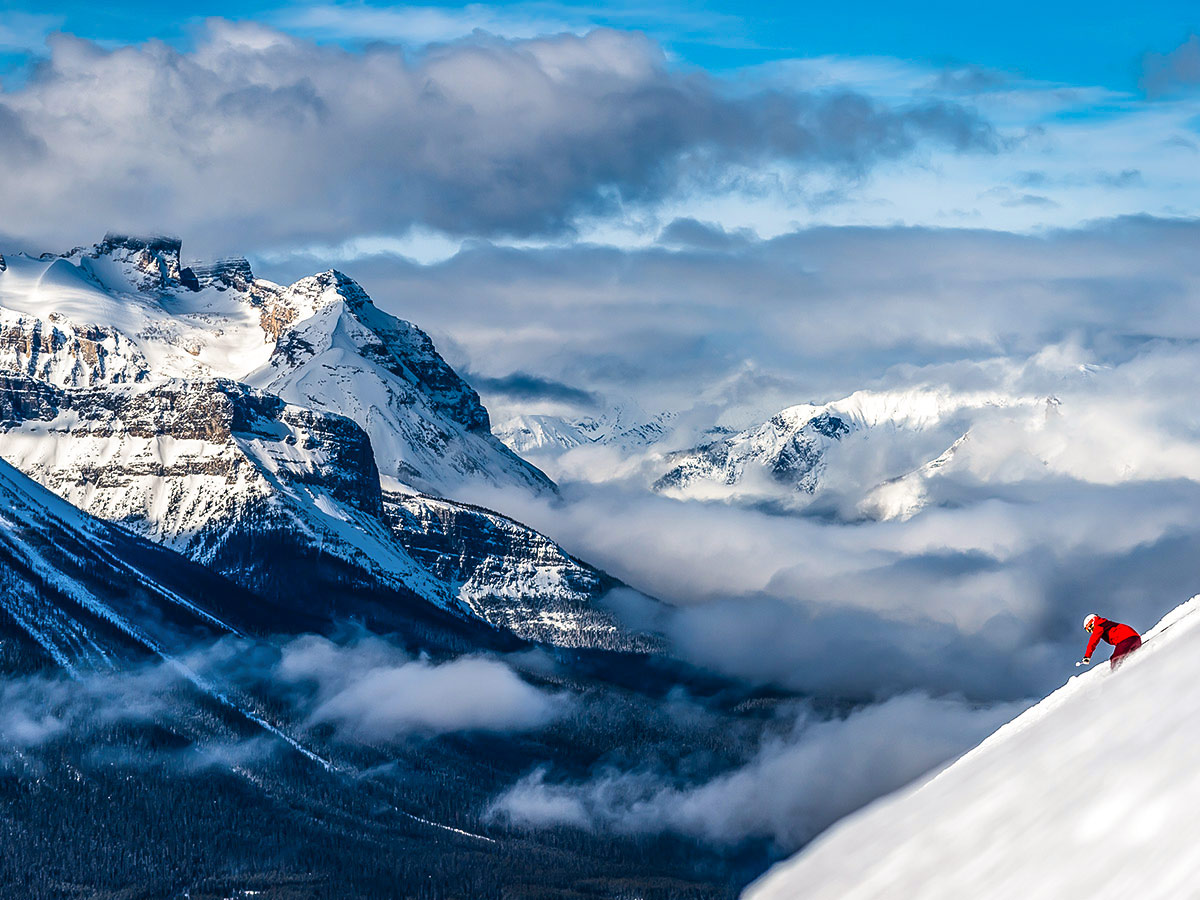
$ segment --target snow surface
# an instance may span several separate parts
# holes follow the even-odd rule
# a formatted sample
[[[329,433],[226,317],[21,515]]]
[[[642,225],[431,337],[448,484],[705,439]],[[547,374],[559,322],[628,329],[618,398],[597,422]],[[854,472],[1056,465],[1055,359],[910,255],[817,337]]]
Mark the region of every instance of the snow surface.
[[[1200,896],[1200,851],[1196,844],[1196,798],[1200,796],[1200,651],[1200,599],[1198,595],[1166,616],[1145,638],[1144,646],[1114,673],[1104,662],[1079,675],[925,783],[882,800],[838,824],[794,858],[779,865],[745,891],[745,900],[831,900],[1039,898],[1067,900],[1095,895],[1172,899]]]
[[[601,414],[569,420],[556,415],[534,414],[513,416],[493,426],[492,432],[516,453],[553,456],[576,447],[594,444],[631,452],[648,447],[671,436],[674,413],[666,412],[650,415],[642,407],[630,400],[611,403]]]

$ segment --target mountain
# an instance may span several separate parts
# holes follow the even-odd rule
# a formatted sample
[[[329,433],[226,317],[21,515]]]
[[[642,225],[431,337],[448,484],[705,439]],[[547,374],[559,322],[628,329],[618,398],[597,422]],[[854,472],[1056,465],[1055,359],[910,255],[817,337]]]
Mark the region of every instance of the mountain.
[[[455,597],[480,619],[527,640],[575,648],[597,647],[628,652],[650,652],[664,649],[661,640],[651,635],[630,632],[596,601],[621,584],[617,580],[571,556],[546,537],[498,513],[479,507],[422,495],[386,494],[383,503],[396,538],[408,552],[438,578],[450,585]]]
[[[472,482],[544,493],[555,490],[549,479],[494,438],[478,395],[440,358],[427,334],[379,310],[355,282],[333,270],[283,287],[254,277],[244,259],[183,267],[178,240],[108,236],[102,243],[61,256],[9,256],[0,278],[0,456],[78,507],[180,552],[262,596],[291,604],[305,616],[364,619],[382,628],[401,628],[421,603],[520,637],[577,647],[588,635],[606,649],[630,649],[639,643],[596,603],[613,581],[578,562],[545,561],[546,540],[521,524],[444,500],[445,494]],[[384,484],[392,494],[418,495],[429,515],[409,516],[401,528],[384,506]],[[462,535],[492,533],[501,519],[508,540],[478,543],[465,556]],[[427,562],[442,553],[462,563],[441,562],[435,575]]]
[[[256,607],[235,586],[115,527],[87,516],[6,464],[0,461],[0,671],[8,674],[58,666],[70,674],[111,670],[124,663],[188,646],[196,641],[239,632],[211,611],[243,604],[252,616]]]
[[[653,483],[653,489],[679,498],[718,499],[740,502],[779,502],[794,509],[806,507],[823,495],[833,496],[844,515],[887,518],[911,515],[923,502],[922,481],[949,464],[976,423],[1000,416],[1039,416],[1054,400],[991,392],[956,392],[945,389],[916,387],[906,390],[882,392],[862,391],[828,404],[802,404],[784,409],[762,424],[663,457],[668,469]]]
[[[628,451],[651,445],[670,435],[674,414],[669,411],[650,416],[637,404],[627,402],[613,405],[597,415],[569,419],[557,416],[535,414],[514,416],[492,427],[493,434],[515,452],[524,454],[551,455],[583,445],[592,444],[614,447]]]
[[[537,414],[516,416],[496,425],[492,429],[494,435],[516,453],[525,453],[542,450],[567,450],[591,442],[591,437],[574,424],[561,417]]]
[[[1078,676],[925,783],[885,799],[837,825],[793,859],[779,865],[744,893],[746,900],[777,900],[802,896],[811,900],[867,900],[871,898],[1055,898],[1088,896],[1092,891],[1165,900],[1194,895],[1200,867],[1194,844],[1194,811],[1186,800],[1200,791],[1195,749],[1200,732],[1200,658],[1193,647],[1200,634],[1200,596],[1170,612],[1144,637],[1145,645],[1114,673],[1103,663]]]
[[[0,830],[0,897],[307,897],[619,896],[728,898],[745,877],[716,852],[684,842],[556,831],[530,833],[489,822],[489,800],[548,757],[586,768],[599,765],[618,747],[653,746],[661,752],[692,740],[714,745],[736,722],[725,714],[680,724],[660,708],[660,693],[672,686],[667,671],[645,670],[634,692],[558,666],[547,654],[521,654],[533,668],[519,676],[476,641],[460,660],[438,648],[419,659],[376,637],[344,636],[341,645],[316,636],[270,636],[281,621],[300,631],[312,623],[167,550],[81,511],[0,461]],[[380,678],[415,673],[420,689],[403,696],[389,687],[373,699],[372,708],[398,703],[433,709],[424,692],[438,690],[441,703],[476,704],[472,689],[503,700],[505,690],[546,698],[551,719],[532,733],[492,734],[461,726],[444,735],[358,736],[312,720],[312,687],[281,676],[281,660],[302,658],[315,647]],[[505,675],[499,693],[478,681]],[[352,689],[370,689],[370,678],[360,678]]]

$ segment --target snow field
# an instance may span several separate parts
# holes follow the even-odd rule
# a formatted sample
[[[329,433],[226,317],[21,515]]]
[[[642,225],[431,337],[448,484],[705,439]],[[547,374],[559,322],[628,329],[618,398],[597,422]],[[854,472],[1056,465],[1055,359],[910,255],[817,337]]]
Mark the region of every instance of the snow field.
[[[973,899],[1040,898],[1055,900],[1089,897],[1101,888],[1106,895],[1170,899],[1200,896],[1200,848],[1196,843],[1196,798],[1200,796],[1200,646],[1200,595],[1170,613],[1145,638],[1145,645],[1115,673],[1100,660],[1094,669],[1077,676],[924,784],[899,792],[844,820],[791,860],[781,863],[746,891],[745,900],[867,900],[871,898]]]

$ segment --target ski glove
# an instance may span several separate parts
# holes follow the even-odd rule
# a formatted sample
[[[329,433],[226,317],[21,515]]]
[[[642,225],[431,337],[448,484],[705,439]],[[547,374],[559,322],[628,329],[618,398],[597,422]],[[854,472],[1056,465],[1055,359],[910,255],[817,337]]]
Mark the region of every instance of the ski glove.
[[[1090,665],[1090,657],[1086,657],[1079,661],[1075,663],[1076,667],[1081,666]]]

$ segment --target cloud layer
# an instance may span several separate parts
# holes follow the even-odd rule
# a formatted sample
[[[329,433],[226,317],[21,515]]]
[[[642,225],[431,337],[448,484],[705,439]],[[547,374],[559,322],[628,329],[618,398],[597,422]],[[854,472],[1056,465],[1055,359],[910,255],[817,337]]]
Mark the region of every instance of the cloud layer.
[[[273,676],[284,684],[312,686],[314,693],[304,701],[308,726],[331,724],[342,740],[389,741],[413,734],[438,734],[463,731],[519,731],[539,728],[566,711],[566,701],[533,688],[502,662],[481,657],[463,657],[438,664],[412,659],[378,638],[363,638],[346,647],[317,636],[304,636],[285,645]]]
[[[983,364],[994,358],[1030,359],[1049,346],[1060,347],[1060,375],[1075,365],[1120,362],[1149,341],[1200,338],[1200,264],[1191,249],[1200,236],[1198,222],[1135,217],[1094,223],[1088,227],[1027,236],[987,230],[907,228],[815,228],[760,241],[687,221],[667,229],[673,247],[624,250],[591,246],[522,250],[476,245],[435,266],[420,266],[386,255],[345,264],[383,308],[423,325],[457,366],[492,379],[519,373],[637,402],[650,412],[696,408],[698,421],[743,427],[796,402],[833,399],[867,388],[915,379],[901,368],[980,363],[940,376],[962,389],[997,380]],[[498,420],[510,409],[537,413],[535,405],[483,391]],[[300,276],[315,263],[296,261],[264,270],[283,279]]]
[[[358,53],[316,44],[257,25],[212,20],[190,53],[155,42],[111,50],[61,33],[50,38],[50,57],[19,90],[0,94],[0,126],[7,163],[0,218],[15,237],[52,244],[93,239],[107,228],[184,232],[197,249],[239,252],[294,240],[343,240],[349,235],[399,231],[417,223],[457,234],[536,234],[562,231],[577,217],[727,178],[739,167],[784,162],[856,175],[879,160],[905,155],[920,141],[932,140],[957,150],[994,149],[997,140],[989,125],[962,106],[932,99],[892,109],[848,90],[817,93],[777,90],[735,91],[704,74],[672,70],[658,46],[638,34],[604,30],[525,41],[478,36],[410,56],[400,47],[374,43]]]
[[[565,826],[637,834],[673,832],[694,836],[713,843],[734,845],[752,838],[769,838],[785,851],[797,849],[833,822],[875,798],[896,789],[977,742],[1018,710],[1012,706],[973,709],[958,702],[908,695],[854,713],[844,719],[816,720],[802,713],[787,732],[767,735],[749,763],[703,783],[685,783],[659,770],[603,770],[584,782],[553,780],[548,769],[539,768],[494,800],[490,812],[495,818],[525,827]]]

